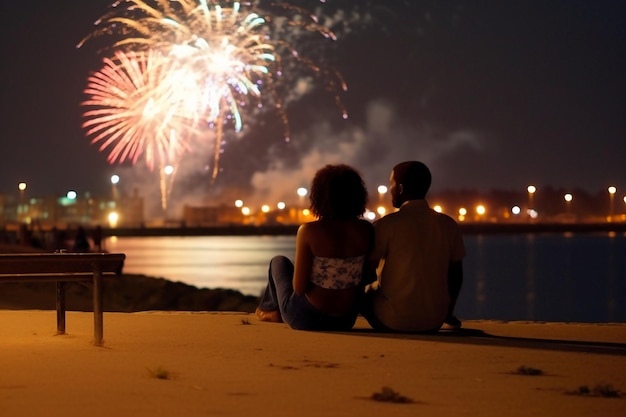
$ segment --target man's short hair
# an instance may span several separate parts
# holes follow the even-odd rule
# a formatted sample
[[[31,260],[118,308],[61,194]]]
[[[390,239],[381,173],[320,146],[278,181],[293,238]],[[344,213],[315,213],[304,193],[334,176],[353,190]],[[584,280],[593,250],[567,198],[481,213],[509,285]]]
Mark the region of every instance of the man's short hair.
[[[399,164],[394,167],[394,176],[397,183],[402,185],[402,191],[404,195],[417,198],[424,198],[426,195],[430,187],[432,179],[431,173],[429,169],[424,163],[417,161],[406,161]]]

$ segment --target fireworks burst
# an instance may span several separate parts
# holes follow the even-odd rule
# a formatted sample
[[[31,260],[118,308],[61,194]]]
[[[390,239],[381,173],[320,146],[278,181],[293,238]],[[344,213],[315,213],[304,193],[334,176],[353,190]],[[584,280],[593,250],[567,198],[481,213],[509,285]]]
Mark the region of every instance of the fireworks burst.
[[[194,86],[185,72],[181,69],[175,70],[169,65],[170,61],[162,59],[155,51],[141,52],[128,52],[116,51],[113,59],[105,58],[103,68],[89,77],[85,91],[91,98],[82,104],[93,108],[83,114],[88,120],[82,125],[93,138],[92,143],[100,143],[100,151],[112,146],[108,159],[109,163],[122,162],[128,159],[135,163],[141,155],[145,153],[145,160],[151,170],[156,164],[160,167],[177,162],[179,156],[188,148],[197,116],[193,100]]]
[[[111,148],[108,159],[111,163],[129,160],[134,163],[143,155],[149,168],[178,163],[183,154],[197,146],[206,146],[206,129],[214,129],[212,179],[217,176],[224,129],[242,130],[245,107],[275,109],[284,125],[285,139],[290,139],[283,92],[289,87],[286,70],[307,71],[331,91],[340,110],[347,117],[339,95],[347,87],[339,74],[298,53],[295,42],[306,34],[320,34],[325,38],[335,39],[333,33],[302,8],[286,4],[271,3],[264,9],[259,3],[242,3],[234,1],[186,0],[121,0],[112,4],[111,11],[96,22],[97,29],[78,44],[78,48],[90,39],[101,36],[112,36],[113,57],[104,59],[104,67],[89,77],[85,92],[91,97],[82,104],[91,108],[85,114],[84,126],[93,143],[100,143],[100,150]]]

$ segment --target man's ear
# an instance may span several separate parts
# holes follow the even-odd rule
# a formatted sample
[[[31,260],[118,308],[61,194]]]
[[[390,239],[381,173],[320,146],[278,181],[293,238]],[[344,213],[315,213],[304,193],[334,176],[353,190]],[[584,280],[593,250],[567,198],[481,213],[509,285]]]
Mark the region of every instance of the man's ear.
[[[398,184],[397,187],[398,190],[398,194],[402,194],[403,192],[403,186],[402,184]]]

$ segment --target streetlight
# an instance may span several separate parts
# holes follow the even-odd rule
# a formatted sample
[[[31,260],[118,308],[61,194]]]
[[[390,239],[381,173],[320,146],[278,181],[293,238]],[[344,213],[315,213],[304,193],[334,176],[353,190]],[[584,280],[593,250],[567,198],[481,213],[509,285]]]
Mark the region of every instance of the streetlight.
[[[22,209],[25,213],[26,209],[26,208],[21,206],[25,205],[24,204],[24,194],[27,187],[27,184],[24,182],[20,182],[19,184],[18,182],[18,187],[20,198],[19,202],[18,215],[19,217],[23,217],[23,215],[21,215]]]
[[[531,209],[533,208],[533,198],[534,194],[537,190],[537,189],[534,185],[530,185],[527,187],[528,197],[528,208]]]
[[[304,197],[308,194],[308,190],[306,188],[302,187],[301,187],[297,189],[297,195],[299,196],[299,200],[300,206],[303,206],[303,201]]]
[[[110,179],[112,186],[112,196],[113,199],[116,204],[119,199],[119,194],[117,186],[120,180],[120,178],[118,175],[114,174],[115,175],[112,175]]]
[[[564,195],[564,199],[566,203],[566,212],[569,213],[570,211],[570,207],[571,203],[573,200],[573,196],[571,193],[567,193]]]
[[[297,193],[300,197],[304,197],[308,194],[308,190],[305,188],[303,187],[301,187],[297,189]]]
[[[464,221],[467,214],[467,209],[463,207],[461,207],[458,211],[459,215],[458,216],[459,221]]]
[[[379,185],[377,189],[377,190],[379,194],[379,201],[382,201],[384,195],[388,190],[388,188],[384,185]]]
[[[615,186],[609,186],[608,189],[610,200],[609,217],[609,221],[613,221],[612,220],[614,213],[614,197],[617,190]]]
[[[537,189],[534,185],[530,185],[527,187],[528,197],[528,211],[530,218],[532,218],[532,214],[530,214],[534,211],[533,202],[534,195],[537,190]]]
[[[480,204],[476,207],[476,213],[478,217],[476,218],[481,219],[486,213],[486,208],[484,205]]]

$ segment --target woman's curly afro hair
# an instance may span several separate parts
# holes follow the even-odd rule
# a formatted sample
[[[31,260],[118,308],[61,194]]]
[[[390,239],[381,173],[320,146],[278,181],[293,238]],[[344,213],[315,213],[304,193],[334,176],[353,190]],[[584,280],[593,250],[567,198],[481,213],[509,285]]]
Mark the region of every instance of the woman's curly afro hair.
[[[364,183],[359,173],[353,168],[344,164],[326,165],[323,169],[318,170],[312,181],[310,196],[310,208],[314,215],[321,219],[324,218],[346,219],[360,217],[365,211],[365,207],[368,200],[368,194]]]

